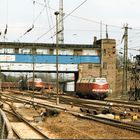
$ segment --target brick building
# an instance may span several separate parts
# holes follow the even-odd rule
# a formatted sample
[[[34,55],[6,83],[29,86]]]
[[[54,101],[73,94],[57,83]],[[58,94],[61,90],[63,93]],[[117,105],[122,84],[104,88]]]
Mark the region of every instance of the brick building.
[[[96,44],[100,46],[100,50],[102,50],[100,54],[101,58],[101,63],[99,64],[91,64],[93,63],[85,64],[80,64],[79,67],[79,79],[80,77],[93,76],[98,77],[103,76],[101,77],[106,77],[110,85],[110,87],[113,93],[116,91],[116,41],[113,39],[104,39],[100,40],[94,41],[94,44]]]

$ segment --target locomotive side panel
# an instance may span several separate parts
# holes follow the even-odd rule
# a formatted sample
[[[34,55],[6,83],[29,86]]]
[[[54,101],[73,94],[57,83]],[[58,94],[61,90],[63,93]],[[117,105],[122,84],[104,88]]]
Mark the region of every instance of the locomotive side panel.
[[[100,99],[102,100],[107,97],[107,93],[109,92],[109,85],[105,78],[88,78],[85,80],[86,79],[82,80],[79,80],[76,85],[76,94],[81,97],[86,97],[96,99]]]

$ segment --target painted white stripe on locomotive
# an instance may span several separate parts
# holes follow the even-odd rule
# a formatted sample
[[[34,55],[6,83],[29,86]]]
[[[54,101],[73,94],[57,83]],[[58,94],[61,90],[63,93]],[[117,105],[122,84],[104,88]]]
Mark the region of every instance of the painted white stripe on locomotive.
[[[96,82],[92,83],[97,85],[101,86],[99,85],[104,85],[108,84],[108,82],[102,83]]]
[[[93,92],[109,92],[109,89],[92,89]]]

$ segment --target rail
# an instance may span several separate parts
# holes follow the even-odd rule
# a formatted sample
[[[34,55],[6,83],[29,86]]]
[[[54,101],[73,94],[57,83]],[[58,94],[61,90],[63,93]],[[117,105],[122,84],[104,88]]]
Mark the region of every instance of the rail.
[[[4,112],[0,109],[0,139],[12,139],[13,137],[13,132],[9,122]]]

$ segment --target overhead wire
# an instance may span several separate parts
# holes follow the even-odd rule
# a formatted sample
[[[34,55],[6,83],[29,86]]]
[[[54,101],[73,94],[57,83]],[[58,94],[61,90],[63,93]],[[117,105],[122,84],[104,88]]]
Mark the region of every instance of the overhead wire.
[[[34,18],[35,16],[34,15],[35,11],[33,12],[33,20],[32,27],[31,27],[26,31],[24,32],[26,33],[22,33],[24,34],[20,36],[18,40],[20,39],[28,33],[35,28],[34,25],[35,23],[42,14],[46,8],[46,12],[48,16],[47,5],[46,0],[44,0],[44,3],[46,4],[42,4],[34,0],[32,0],[34,6],[36,2],[37,3],[44,6],[43,7],[42,9],[36,17],[37,18]],[[49,15],[48,17],[47,15],[49,24],[50,25]]]
[[[34,20],[35,12],[34,8],[35,4],[35,2],[36,1],[32,0],[33,4],[33,17],[32,26],[28,29],[19,37],[18,41],[22,38],[28,33],[34,29],[34,25],[35,21]]]
[[[99,24],[101,24],[101,22],[99,21],[92,20],[87,18],[73,15],[70,16],[76,18],[77,18],[82,20],[94,23]],[[120,28],[121,29],[123,27],[120,26],[109,24],[103,22],[102,21],[102,25],[106,26],[106,25],[111,27]]]
[[[6,23],[4,31],[4,36],[3,34],[4,42],[6,38],[7,40],[6,36],[8,29],[8,2],[10,1],[7,0],[6,3]]]
[[[69,16],[76,18],[86,21],[88,21],[94,23],[100,24],[100,21],[97,21],[86,18],[78,16],[72,15]],[[105,27],[106,25],[111,27],[122,28],[122,26],[120,26],[109,24],[102,22],[102,23]],[[55,11],[55,9],[51,7],[48,8],[53,9],[51,10]],[[41,2],[40,5],[43,5]],[[65,15],[68,15],[66,12]]]
[[[48,12],[49,4],[49,0],[47,4],[46,1],[47,0],[44,0],[46,12],[48,18],[49,28],[51,29],[51,20],[50,22],[51,19],[49,17],[49,10]],[[51,38],[53,43],[54,43],[54,38]],[[53,34],[53,32],[50,33]],[[47,5],[48,3],[48,7]],[[51,14],[51,13],[50,12],[50,14]],[[51,31],[52,31],[53,30],[51,30]]]
[[[52,10],[56,10],[54,9],[49,6],[49,2],[51,1],[47,0],[48,3],[46,4],[46,0],[44,0],[45,4],[44,6],[44,4],[39,2],[35,0],[32,0],[33,2],[38,4],[42,6],[43,6],[43,8],[36,18],[34,19],[33,24],[34,24],[43,12],[46,7],[46,12],[48,16],[48,12],[47,7],[49,8],[49,12],[52,8]],[[73,16],[71,17],[77,18],[83,20],[87,22],[87,21],[90,22],[100,24],[100,22],[86,18],[73,15],[71,13],[73,13],[73,10],[72,12],[68,14],[64,14],[66,15],[68,15],[64,17],[63,20],[68,16]],[[54,29],[56,25],[53,25],[53,22],[52,23],[53,27],[49,29],[46,33],[43,34],[39,37],[38,37],[36,41],[37,41],[43,37],[45,35]],[[104,26],[109,25],[107,26],[111,27],[122,28],[119,26],[113,25],[102,23]],[[78,9],[82,4],[86,2],[88,0],[86,0],[82,3],[81,4],[81,5],[78,5],[80,6],[76,8]],[[51,21],[54,21],[52,19],[52,14],[50,14],[51,16]],[[51,35],[51,39],[56,35],[55,33],[52,37]],[[49,17],[48,20],[50,23]],[[49,22],[49,26],[50,28],[50,24]],[[48,4],[48,7],[47,5]],[[75,12],[75,9],[74,10]]]
[[[54,26],[53,19],[53,15],[51,11],[50,2],[50,0],[46,1],[48,2],[48,8],[50,13],[50,17],[52,26]],[[54,31],[55,33],[55,30]]]
[[[42,9],[33,21],[33,23],[35,23],[44,11],[45,9],[45,5]]]
[[[101,24],[100,21],[92,20],[88,18],[77,16],[71,14],[70,16],[69,14],[69,16],[79,19],[86,21],[88,21],[94,23]],[[122,26],[120,26],[109,24],[102,22],[102,23],[105,27],[107,25],[111,27],[120,28],[121,30]],[[49,6],[50,9],[54,11],[55,11],[55,9]],[[43,3],[36,2],[39,4],[43,6],[44,6]],[[68,15],[66,12],[65,15]]]
[[[49,14],[47,10],[48,7],[50,11],[51,9],[54,10],[54,9],[49,6],[49,1],[50,0],[47,0],[48,4],[47,2],[46,4],[46,0],[44,0],[45,4],[44,6],[44,4],[39,2],[35,0],[31,0],[34,2],[35,5],[35,3],[40,5],[43,6],[42,10],[40,12],[37,16],[33,21],[32,27],[31,27],[21,36],[19,37],[21,38],[28,33],[29,33],[34,27],[35,29],[34,24],[38,19],[42,13],[43,13],[45,8],[46,8],[46,13]],[[84,1],[78,6],[69,13],[70,14],[65,14],[66,16],[65,15],[63,19],[64,21],[67,17],[72,16],[72,17],[80,19],[86,21],[94,23],[100,24],[100,22],[86,18],[73,15],[71,14],[76,10],[88,0],[86,0]],[[52,27],[45,33],[41,35],[41,36],[37,38],[37,41],[40,39],[49,32],[53,30],[54,29],[56,25],[52,25],[54,26]],[[120,26],[113,25],[107,24],[109,28],[110,27],[121,28]],[[5,35],[7,34],[8,26],[8,21],[6,25],[5,32],[4,30]],[[6,18],[7,16],[7,22],[8,20],[8,12],[7,10],[7,14]],[[139,30],[140,29],[132,28],[135,30]],[[105,22],[104,24],[103,22],[102,24],[106,26]],[[54,37],[56,35],[55,33]],[[52,20],[52,15],[51,18]],[[50,22],[49,25],[50,27]],[[7,9],[8,11],[8,8]]]
[[[71,17],[77,18],[83,20],[87,22],[87,21],[90,22],[98,24],[102,24],[98,21],[97,21],[86,18],[73,15],[71,13],[67,14],[65,12],[65,15],[68,15],[64,17],[63,20],[68,16],[73,16]],[[117,28],[122,29],[122,27],[120,26],[114,25],[103,23],[102,23],[105,27],[107,25],[109,27]],[[38,37],[36,41],[37,41],[43,37],[45,35],[51,31],[48,30],[47,32],[43,34],[39,37]],[[49,38],[53,38],[56,34],[54,34],[54,35]],[[50,9],[54,10],[54,9],[50,7]],[[51,29],[50,30],[54,29],[55,26]],[[61,22],[61,21],[60,20],[60,22]]]
[[[44,4],[39,2],[35,0],[31,0],[33,1],[37,4],[43,6],[44,6]]]
[[[60,19],[59,23],[63,21],[62,20],[64,20],[68,17],[79,8],[86,2],[88,1],[86,0],[85,0],[75,8],[68,14],[66,15],[68,16],[64,16],[64,17],[61,21]],[[52,30],[57,26],[55,24],[53,27],[39,37],[38,37],[36,41],[38,41],[39,40]],[[53,37],[57,34],[55,34],[51,37]]]

